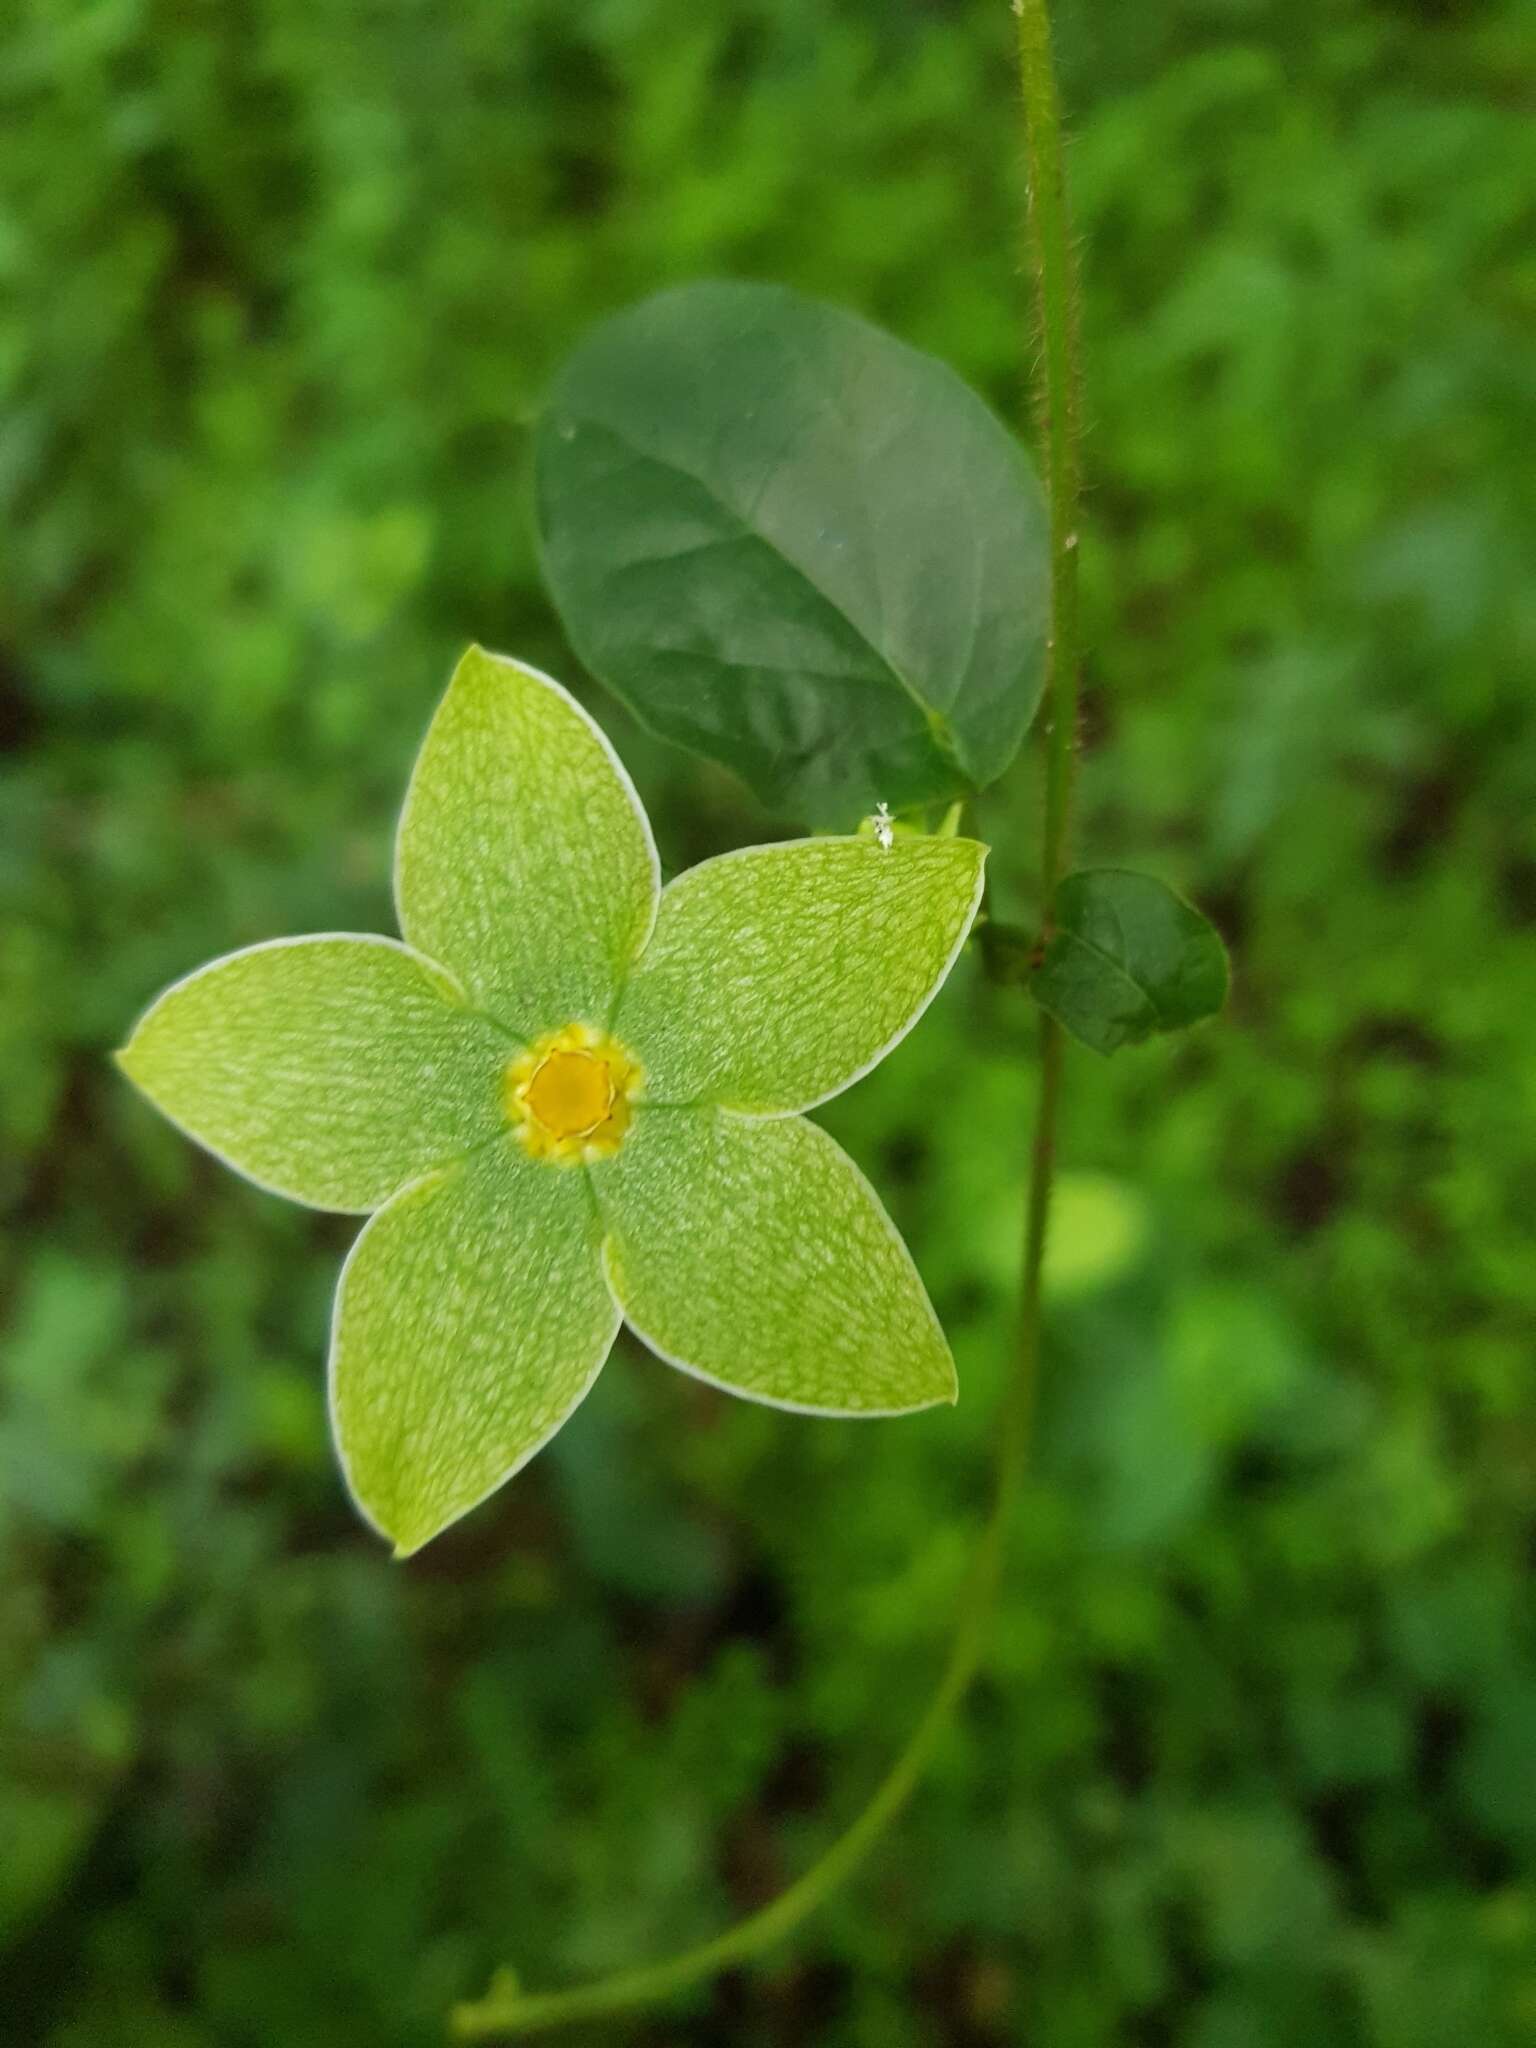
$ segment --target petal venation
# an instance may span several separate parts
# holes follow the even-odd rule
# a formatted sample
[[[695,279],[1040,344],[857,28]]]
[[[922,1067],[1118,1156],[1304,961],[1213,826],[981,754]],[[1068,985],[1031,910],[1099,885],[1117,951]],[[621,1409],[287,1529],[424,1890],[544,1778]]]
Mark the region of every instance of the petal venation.
[[[942,985],[968,933],[980,900],[986,848],[971,839],[904,836],[887,848],[871,837],[827,837],[743,849],[703,863],[674,880],[663,895],[655,930],[620,999],[616,1025],[645,1065],[654,1102],[710,1101],[748,1115],[777,1115],[809,1108],[850,1086],[906,1034]]]
[[[846,1153],[820,1128],[798,1117],[757,1120],[709,1108],[642,1110],[626,1150],[591,1174],[606,1228],[603,1262],[615,1299],[638,1336],[664,1360],[728,1390],[768,1404],[813,1414],[856,1416],[894,1415],[955,1399],[956,1381],[951,1353],[910,1255],[874,1191]]]
[[[659,867],[649,824],[633,786],[599,725],[560,684],[528,666],[474,647],[463,656],[430,726],[414,768],[397,834],[395,886],[400,928],[409,941],[453,969],[478,1002],[526,1039],[572,1020],[606,1023],[622,978],[650,935],[659,893]]]
[[[261,943],[215,960],[168,988],[147,1011],[116,1059],[136,1085],[170,1120],[228,1164],[268,1190],[321,1208],[366,1212],[421,1174],[487,1138],[501,1123],[500,1079],[513,1048],[505,1032],[469,1005],[443,970],[397,941],[368,935],[324,934]]]
[[[608,1354],[620,1320],[603,1277],[591,1200],[581,1175],[552,1173],[526,1158],[509,1134],[404,1190],[365,1225],[344,1267],[336,1298],[329,1370],[332,1427],[346,1479],[361,1512],[406,1556],[499,1488],[547,1442],[586,1395]]]

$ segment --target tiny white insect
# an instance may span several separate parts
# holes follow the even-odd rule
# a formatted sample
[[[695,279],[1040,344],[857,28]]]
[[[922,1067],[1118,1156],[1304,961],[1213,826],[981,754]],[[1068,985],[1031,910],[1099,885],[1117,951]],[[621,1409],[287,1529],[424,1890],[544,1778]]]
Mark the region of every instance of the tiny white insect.
[[[878,805],[872,820],[874,835],[879,845],[884,849],[892,848],[894,837],[894,821],[886,802],[882,800]]]

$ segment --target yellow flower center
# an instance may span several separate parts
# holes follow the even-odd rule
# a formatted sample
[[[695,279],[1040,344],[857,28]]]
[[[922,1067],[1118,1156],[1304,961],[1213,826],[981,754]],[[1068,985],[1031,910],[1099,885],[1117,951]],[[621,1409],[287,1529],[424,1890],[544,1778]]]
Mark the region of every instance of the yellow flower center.
[[[590,1026],[574,1022],[540,1038],[508,1065],[503,1083],[507,1114],[529,1155],[548,1162],[571,1165],[611,1157],[623,1142],[644,1077],[637,1061],[615,1038]]]
[[[605,1061],[588,1052],[558,1050],[547,1055],[534,1074],[527,1091],[526,1105],[545,1130],[556,1139],[587,1135],[607,1118],[614,1098],[613,1072]]]

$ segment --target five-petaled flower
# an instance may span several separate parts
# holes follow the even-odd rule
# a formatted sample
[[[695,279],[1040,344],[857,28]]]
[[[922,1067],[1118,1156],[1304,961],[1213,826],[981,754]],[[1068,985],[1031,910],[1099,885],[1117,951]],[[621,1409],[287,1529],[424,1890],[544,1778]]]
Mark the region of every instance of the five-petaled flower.
[[[520,664],[472,648],[460,664],[418,756],[398,829],[394,886],[403,939],[333,934],[274,941],[225,956],[174,985],[147,1012],[118,1059],[146,1096],[189,1134],[261,1186],[316,1207],[372,1214],[343,1265],[329,1357],[331,1415],[339,1455],[359,1508],[406,1555],[502,1485],[561,1427],[593,1383],[624,1320],[659,1357],[739,1395],[813,1415],[892,1415],[955,1399],[954,1364],[915,1267],[875,1194],[842,1149],[801,1114],[859,1079],[906,1033],[944,981],[977,910],[986,850],[965,838],[818,838],[745,849],[699,864],[662,890],[649,821],[601,730],[559,685]]]

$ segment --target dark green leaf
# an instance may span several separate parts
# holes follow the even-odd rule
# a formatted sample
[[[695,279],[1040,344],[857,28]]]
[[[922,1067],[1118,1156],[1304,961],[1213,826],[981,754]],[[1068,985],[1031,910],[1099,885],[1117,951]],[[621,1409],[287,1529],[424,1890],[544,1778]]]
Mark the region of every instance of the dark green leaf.
[[[1047,600],[1047,526],[1041,490],[1021,449],[986,406],[945,367],[846,312],[779,287],[704,282],[661,294],[597,327],[559,376],[537,436],[537,505],[545,573],[577,653],[656,733],[734,768],[766,803],[819,824],[847,824],[882,799],[898,810],[971,792],[994,780],[1011,761],[1040,699]]]
[[[1157,879],[1130,870],[1083,870],[1066,877],[1057,893],[1056,926],[1030,984],[1035,999],[1085,1044],[1104,1055],[1158,1033],[1181,1029],[1221,1009],[1228,987],[1227,957],[1221,938],[1200,912]]]

